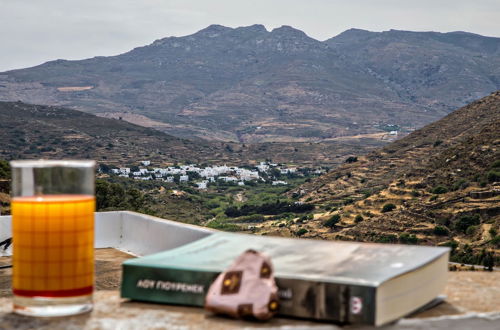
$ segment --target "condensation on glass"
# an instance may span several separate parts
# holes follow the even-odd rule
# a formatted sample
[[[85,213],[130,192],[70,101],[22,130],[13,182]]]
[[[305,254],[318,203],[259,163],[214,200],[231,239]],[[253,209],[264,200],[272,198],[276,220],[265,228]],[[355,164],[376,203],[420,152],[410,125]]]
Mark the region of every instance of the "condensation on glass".
[[[35,161],[12,161],[12,220],[13,242],[13,270],[12,283],[14,311],[20,314],[45,317],[71,315],[86,312],[92,310],[92,298],[94,283],[94,223],[95,197],[94,193],[95,161],[71,161],[37,160]]]

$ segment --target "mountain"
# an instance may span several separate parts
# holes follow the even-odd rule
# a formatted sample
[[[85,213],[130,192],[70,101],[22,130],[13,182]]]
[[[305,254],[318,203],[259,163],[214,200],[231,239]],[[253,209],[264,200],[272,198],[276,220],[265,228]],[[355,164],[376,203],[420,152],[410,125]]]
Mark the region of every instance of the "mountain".
[[[129,165],[137,165],[140,160],[149,159],[156,165],[167,163],[202,163],[251,165],[267,159],[277,162],[306,166],[328,165],[338,166],[346,158],[353,155],[366,153],[384,144],[383,142],[362,138],[347,140],[332,141],[324,143],[272,143],[246,144],[211,142],[200,140],[187,140],[171,136],[154,129],[140,126],[121,120],[101,117],[75,110],[58,107],[27,104],[20,102],[0,102],[0,159],[61,158],[88,158],[97,160],[103,163],[120,166]]]
[[[351,29],[335,37],[325,41],[330,47],[348,58],[350,62],[371,75],[381,80],[404,100],[421,105],[423,109],[432,110],[440,109],[448,112],[486,95],[484,91],[492,92],[500,88],[500,38],[490,38],[464,32],[439,33],[435,32],[415,32],[391,30],[386,32],[376,33],[361,30]]]
[[[299,222],[289,227],[289,232],[293,233],[302,228],[306,229],[309,237],[331,238],[348,240],[432,244],[445,244],[454,247],[452,260],[468,263],[480,263],[484,256],[483,249],[494,249],[497,259],[500,246],[500,138],[500,90],[490,95],[455,111],[444,118],[423,128],[368,155],[357,159],[351,158],[348,163],[291,192],[302,200],[318,205],[319,211],[311,221]],[[276,228],[265,224],[258,232],[276,233]],[[333,218],[329,224],[324,222]]]
[[[121,118],[181,137],[200,137],[213,140],[242,142],[285,141],[307,142],[362,135],[372,139],[374,133],[396,130],[408,132],[442,117],[454,109],[500,88],[500,39],[459,32],[448,33],[391,31],[379,33],[352,29],[323,42],[311,38],[301,31],[285,25],[268,32],[262,25],[234,28],[212,25],[192,35],[164,38],[117,56],[99,57],[77,61],[56,60],[31,68],[9,71],[0,74],[0,99],[4,100],[64,106],[108,117]]]

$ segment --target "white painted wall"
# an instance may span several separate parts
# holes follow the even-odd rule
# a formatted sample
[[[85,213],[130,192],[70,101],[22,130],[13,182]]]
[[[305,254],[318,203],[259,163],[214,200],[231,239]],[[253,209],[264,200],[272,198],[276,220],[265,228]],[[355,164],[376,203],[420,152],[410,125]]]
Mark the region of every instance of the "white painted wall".
[[[163,219],[139,213],[127,211],[115,211],[111,212],[96,212],[95,217],[95,248],[114,248],[129,252],[140,256],[154,253],[174,248],[207,236],[214,232],[213,230],[206,228]],[[12,235],[10,216],[0,216],[0,242]],[[11,255],[11,248],[0,255]]]

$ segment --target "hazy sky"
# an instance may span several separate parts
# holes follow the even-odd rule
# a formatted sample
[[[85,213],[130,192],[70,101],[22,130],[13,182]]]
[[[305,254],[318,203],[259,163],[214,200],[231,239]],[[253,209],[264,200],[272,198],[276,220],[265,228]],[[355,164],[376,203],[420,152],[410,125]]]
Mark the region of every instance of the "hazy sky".
[[[0,0],[0,71],[31,66],[55,59],[79,59],[97,56],[115,55],[168,36],[181,36],[191,34],[211,24],[219,24],[232,27],[260,24],[264,24],[268,30],[284,25],[289,25],[302,30],[311,37],[321,40],[327,39],[353,27],[375,31],[382,31],[392,29],[447,32],[460,30],[490,36],[500,37],[500,0],[280,0]]]

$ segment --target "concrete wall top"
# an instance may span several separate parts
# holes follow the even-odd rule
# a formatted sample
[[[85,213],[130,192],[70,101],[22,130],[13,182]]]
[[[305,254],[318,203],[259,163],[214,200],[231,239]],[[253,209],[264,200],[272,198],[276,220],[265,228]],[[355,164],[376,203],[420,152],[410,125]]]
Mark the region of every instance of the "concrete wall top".
[[[188,243],[207,236],[214,232],[213,230],[206,228],[163,219],[139,213],[127,211],[114,211],[110,212],[95,212],[95,248],[116,248],[140,256],[171,249]],[[12,236],[11,216],[0,216],[0,241]],[[1,251],[0,255],[12,255],[12,246],[5,251]]]

